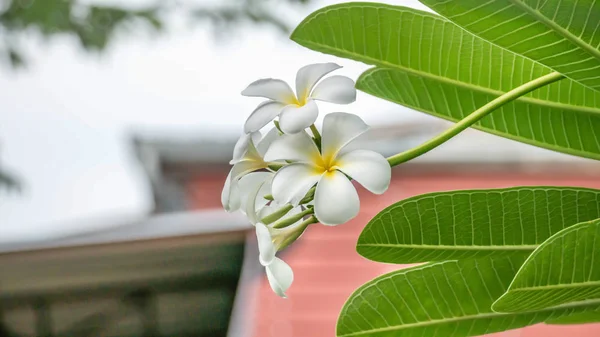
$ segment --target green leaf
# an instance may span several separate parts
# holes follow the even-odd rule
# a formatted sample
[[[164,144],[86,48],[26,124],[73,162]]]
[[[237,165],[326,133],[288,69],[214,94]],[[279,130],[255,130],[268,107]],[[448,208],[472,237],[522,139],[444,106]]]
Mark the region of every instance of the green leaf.
[[[372,3],[349,3],[326,7],[310,15],[296,28],[291,38],[299,44],[318,51],[363,62],[385,68],[368,71],[357,81],[357,87],[368,93],[447,120],[458,121],[485,104],[512,89],[552,72],[549,68],[494,45],[467,32],[440,16],[408,8]],[[475,128],[508,138],[557,151],[600,160],[600,94],[567,78],[534,91],[499,109],[475,124]]]
[[[592,311],[586,312],[576,314],[568,315],[563,316],[547,320],[543,323],[549,324],[562,325],[573,324],[577,324],[596,323],[600,322],[600,311]]]
[[[495,313],[490,308],[492,303],[508,286],[524,258],[474,259],[434,263],[397,271],[384,275],[366,283],[354,292],[343,307],[337,325],[337,337],[359,336],[380,337],[429,337],[442,336],[463,337],[480,335],[518,328],[563,316],[593,312],[600,313],[600,300],[574,304],[559,308],[527,313]]]
[[[474,124],[473,128],[514,140],[563,153],[600,160],[600,114],[581,113],[573,110],[543,106],[519,99],[505,105]],[[367,93],[449,121],[456,122],[466,117],[477,109],[498,96],[480,92],[400,71],[374,68],[363,73],[357,82],[357,88]]]
[[[600,298],[600,242],[600,219],[575,225],[558,232],[536,249],[526,261],[515,277],[507,292],[494,303],[493,310],[501,312],[518,312],[535,310],[560,305],[566,303]]]
[[[492,1],[472,0],[419,0],[424,4],[467,30],[490,42],[541,63],[594,90],[600,90],[600,2],[589,0],[543,0],[496,0]]]
[[[358,239],[357,248],[358,253],[371,260],[392,263],[411,263],[491,256],[527,256],[539,245],[554,234],[571,225],[600,217],[600,190],[572,187],[517,187],[502,189],[453,191],[425,194],[406,199],[389,206],[374,217],[366,226]]]

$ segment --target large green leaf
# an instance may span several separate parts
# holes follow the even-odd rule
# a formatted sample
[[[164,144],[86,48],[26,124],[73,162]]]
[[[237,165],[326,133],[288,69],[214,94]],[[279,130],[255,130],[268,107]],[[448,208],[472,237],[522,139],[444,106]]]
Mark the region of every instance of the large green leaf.
[[[479,121],[473,127],[477,129],[518,141],[564,153],[600,160],[600,114],[581,113],[567,109],[546,107],[521,100],[517,100],[502,107]],[[375,68],[367,71],[357,80],[357,88],[372,95],[448,120],[457,122],[498,96],[449,84],[401,71]]]
[[[475,336],[517,328],[565,316],[586,313],[600,314],[600,300],[574,304],[558,308],[526,313],[495,313],[490,308],[492,303],[508,286],[524,258],[473,259],[458,261],[450,261],[428,264],[387,274],[368,282],[353,293],[344,306],[338,319],[337,337],[363,336],[376,337],[458,337]]]
[[[494,303],[493,310],[503,312],[516,312],[536,310],[559,305],[566,303],[600,298],[600,242],[600,220],[594,220],[569,227],[554,235],[535,250],[517,273],[507,292]]]
[[[571,315],[567,315],[547,320],[543,323],[550,324],[560,325],[577,324],[596,323],[600,322],[600,311],[593,311],[589,312],[577,313]]]
[[[362,256],[372,260],[393,263],[411,263],[476,257],[516,255],[527,256],[540,244],[556,233],[574,224],[600,218],[600,190],[572,187],[517,187],[502,189],[453,191],[425,194],[406,199],[389,206],[374,217],[366,226],[358,239],[357,250]]]
[[[500,0],[489,1],[480,0],[419,0],[424,4],[469,31],[488,41],[539,62],[591,88],[600,90],[600,17],[600,2],[593,0]]]
[[[551,69],[492,44],[469,33],[440,16],[408,8],[372,3],[348,3],[323,8],[307,17],[295,30],[290,38],[302,45],[315,50],[395,70],[370,70],[358,80],[357,87],[371,94],[448,120],[457,121],[501,94],[541,76],[551,73]],[[508,104],[484,118],[474,126],[481,130],[553,150],[600,160],[600,94],[569,79],[565,79],[534,91]]]

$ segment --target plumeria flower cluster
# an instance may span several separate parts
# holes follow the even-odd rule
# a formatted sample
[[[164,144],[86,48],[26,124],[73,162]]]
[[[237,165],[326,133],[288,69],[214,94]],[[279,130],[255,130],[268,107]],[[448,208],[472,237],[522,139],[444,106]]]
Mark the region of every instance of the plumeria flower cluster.
[[[265,267],[268,280],[274,292],[283,297],[293,282],[293,272],[290,266],[277,257],[276,253],[284,249],[300,237],[309,225],[316,223],[333,226],[347,222],[358,214],[360,207],[359,195],[351,181],[355,181],[369,191],[376,194],[384,193],[389,186],[391,177],[391,166],[381,154],[360,148],[360,137],[370,129],[357,115],[340,112],[325,115],[321,132],[313,125],[319,114],[315,99],[342,104],[352,103],[356,96],[353,80],[343,76],[334,76],[321,80],[324,76],[341,67],[332,63],[307,65],[297,72],[295,95],[284,81],[273,79],[262,79],[251,84],[241,94],[248,96],[261,96],[271,99],[260,104],[247,120],[244,128],[245,133],[236,144],[231,162],[232,166],[222,191],[222,202],[225,209],[230,212],[238,210],[245,214],[255,227],[259,249],[259,261]],[[261,130],[273,121],[275,125],[263,137]]]

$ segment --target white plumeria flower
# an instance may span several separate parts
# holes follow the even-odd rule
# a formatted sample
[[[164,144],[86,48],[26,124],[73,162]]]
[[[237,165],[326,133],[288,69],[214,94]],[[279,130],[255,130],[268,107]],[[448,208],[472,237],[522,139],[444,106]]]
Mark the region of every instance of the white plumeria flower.
[[[293,282],[294,275],[291,267],[281,259],[276,257],[277,248],[274,244],[270,229],[265,225],[261,223],[256,223],[255,225],[259,251],[259,261],[265,268],[269,283],[274,292],[281,297],[285,298],[287,297],[285,293],[289,288]]]
[[[261,140],[260,132],[244,135],[242,136],[235,145],[233,157],[232,161],[230,162],[233,166],[226,179],[222,192],[221,199],[224,209],[230,213],[239,209],[243,206],[242,200],[247,197],[247,193],[256,182],[253,180],[257,179],[260,181],[265,176],[253,175],[251,179],[247,179],[247,184],[240,184],[243,186],[238,186],[243,177],[252,172],[267,168],[269,163],[264,160],[264,155],[271,144],[279,135],[279,131],[273,127]],[[248,184],[248,188],[243,187]]]
[[[289,134],[298,133],[313,124],[318,116],[318,109],[315,100],[341,104],[348,104],[354,102],[356,98],[356,90],[354,86],[354,81],[347,77],[338,75],[329,77],[316,84],[323,76],[342,67],[334,63],[321,63],[304,66],[297,72],[296,81],[296,95],[285,81],[277,79],[263,79],[253,82],[241,94],[245,96],[258,97],[264,97],[269,99],[258,106],[246,121],[244,129],[246,133],[252,133],[258,131],[279,115],[279,124],[282,131]]]
[[[331,113],[324,118],[322,134],[321,153],[307,132],[303,132],[291,135],[283,135],[272,144],[265,155],[265,160],[290,160],[295,162],[280,169],[273,178],[272,193],[276,201],[296,205],[302,200],[311,187],[317,184],[314,198],[315,214],[318,220],[325,225],[335,225],[344,223],[358,215],[360,204],[358,194],[348,176],[356,181],[373,193],[382,194],[389,187],[391,176],[391,167],[385,158],[378,153],[367,150],[352,150],[348,144],[367,131],[369,127],[357,116],[346,113]]]
[[[296,239],[305,229],[300,221],[288,227],[281,229],[272,228],[260,222],[255,224],[257,238],[259,250],[259,261],[265,267],[268,280],[271,287],[276,294],[282,297],[286,297],[285,293],[289,288],[293,282],[294,277],[292,268],[279,258],[275,257],[277,252],[288,236],[293,235]]]
[[[257,201],[262,194],[261,190],[264,185],[268,185],[270,181],[266,180],[262,185],[256,185],[249,195],[246,204],[246,213],[251,223],[255,226],[259,252],[259,261],[265,268],[269,283],[274,292],[281,297],[286,298],[286,292],[293,282],[294,277],[292,268],[282,260],[276,257],[278,248],[275,243],[277,237],[283,237],[287,234],[285,233],[295,229],[293,225],[285,229],[273,229],[258,221],[278,207],[277,205],[262,206],[260,212],[256,212],[257,206]]]

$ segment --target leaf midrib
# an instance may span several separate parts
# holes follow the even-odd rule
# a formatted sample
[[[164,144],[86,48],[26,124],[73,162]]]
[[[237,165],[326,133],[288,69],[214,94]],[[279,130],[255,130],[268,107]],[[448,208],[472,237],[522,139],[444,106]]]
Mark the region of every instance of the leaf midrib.
[[[551,289],[564,289],[582,287],[587,287],[600,286],[600,281],[587,281],[585,282],[574,283],[568,284],[562,284],[550,285],[530,287],[521,287],[513,289],[508,289],[508,293],[520,292],[529,291],[546,290]]]
[[[520,251],[532,251],[536,249],[539,245],[505,245],[501,246],[495,245],[484,246],[474,245],[469,246],[465,245],[458,245],[454,246],[448,245],[431,245],[425,244],[421,245],[409,244],[392,244],[376,243],[372,244],[364,243],[358,243],[357,247],[363,246],[366,247],[375,247],[398,248],[418,248],[436,250],[462,250],[466,251],[471,250],[483,251],[504,250],[511,251],[509,250]]]
[[[394,331],[425,326],[455,322],[458,322],[471,319],[477,319],[515,315],[521,315],[531,313],[538,313],[557,310],[560,309],[583,307],[589,305],[600,304],[600,299],[593,299],[595,300],[590,300],[575,302],[535,311],[515,313],[498,313],[494,312],[490,313],[470,315],[445,319],[440,319],[407,324],[360,331],[341,335],[337,337],[343,337],[358,336],[366,334],[390,331]]]
[[[600,61],[600,51],[594,48],[590,45],[576,36],[566,29],[562,27],[555,22],[548,18],[536,9],[529,6],[520,0],[508,0],[516,6],[520,8],[539,21],[549,27],[557,33],[586,51],[594,57],[595,59]]]
[[[358,60],[362,60],[369,64],[386,67],[392,69],[398,69],[419,76],[432,79],[453,85],[493,95],[500,96],[505,93],[501,91],[479,86],[469,83],[456,80],[426,72],[413,69],[389,62],[374,58],[345,49],[336,48],[323,44],[300,38],[292,34],[291,39],[306,46],[317,47],[312,49],[328,50],[334,54],[342,52],[352,56]],[[522,96],[516,99],[516,100],[554,108],[578,111],[596,114],[600,114],[600,109],[584,106],[561,103]],[[423,14],[408,10],[401,10],[392,6],[387,8],[390,10],[405,13],[403,12],[424,16]],[[438,16],[430,15],[432,19],[447,23],[453,24],[452,22],[442,19]],[[357,8],[369,8],[378,9],[378,7],[361,5],[359,6],[351,6]],[[300,24],[303,25],[311,21],[310,20]],[[493,45],[499,48],[505,49],[496,45]],[[324,12],[318,14],[322,16]],[[317,17],[315,15],[311,20]],[[517,56],[523,57],[523,56],[515,54]],[[470,34],[472,33],[465,31]]]

